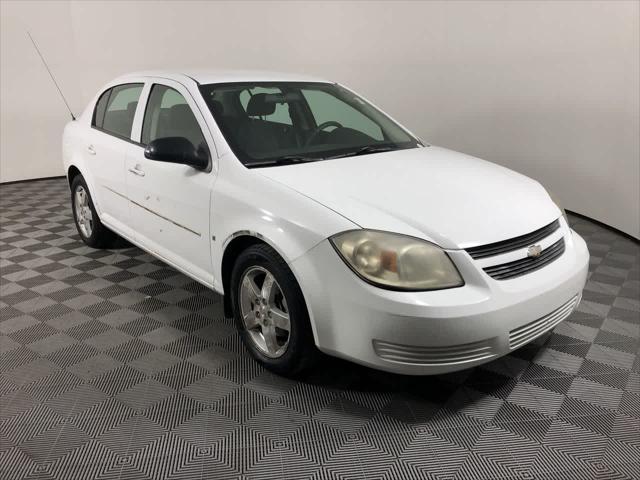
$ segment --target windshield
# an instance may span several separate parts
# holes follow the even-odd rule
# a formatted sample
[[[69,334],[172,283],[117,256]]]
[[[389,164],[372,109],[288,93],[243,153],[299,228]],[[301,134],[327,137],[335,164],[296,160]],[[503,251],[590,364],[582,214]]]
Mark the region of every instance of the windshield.
[[[385,115],[352,92],[336,84],[299,82],[251,82],[202,85],[200,89],[225,138],[238,158],[248,167],[277,165],[342,157],[417,147],[419,142]]]

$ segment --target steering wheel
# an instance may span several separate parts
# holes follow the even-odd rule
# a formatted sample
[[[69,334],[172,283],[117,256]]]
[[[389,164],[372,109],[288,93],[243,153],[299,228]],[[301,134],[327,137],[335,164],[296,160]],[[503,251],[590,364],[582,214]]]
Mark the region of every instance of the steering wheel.
[[[327,121],[322,123],[316,127],[305,143],[305,146],[310,145],[317,137],[321,131],[329,127],[343,128],[343,126],[337,121],[330,120],[332,121]]]

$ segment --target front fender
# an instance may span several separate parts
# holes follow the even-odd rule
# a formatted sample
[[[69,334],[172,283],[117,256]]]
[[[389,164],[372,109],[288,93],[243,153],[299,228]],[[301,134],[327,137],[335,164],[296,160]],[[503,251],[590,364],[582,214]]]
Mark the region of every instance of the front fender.
[[[345,230],[359,228],[354,223],[316,202],[281,184],[262,176],[255,169],[247,169],[239,164],[239,168],[226,168],[215,184],[211,207],[212,215],[211,231],[213,243],[212,258],[216,283],[222,286],[222,260],[226,246],[238,235],[250,235],[259,238],[274,248],[286,262],[290,263],[329,236]]]

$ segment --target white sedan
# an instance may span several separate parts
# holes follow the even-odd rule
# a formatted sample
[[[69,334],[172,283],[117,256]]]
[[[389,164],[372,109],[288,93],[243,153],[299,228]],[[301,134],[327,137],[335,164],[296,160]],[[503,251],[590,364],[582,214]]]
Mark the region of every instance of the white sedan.
[[[568,316],[579,303],[587,275],[589,255],[584,241],[569,226],[563,211],[538,182],[492,163],[427,144],[357,94],[339,84],[309,77],[257,72],[203,71],[143,72],[122,76],[103,87],[78,119],[69,123],[64,130],[63,157],[70,186],[74,217],[82,240],[91,247],[109,248],[119,234],[190,277],[224,295],[225,315],[232,316],[251,355],[275,372],[291,375],[304,371],[319,358],[318,350],[379,369],[407,374],[436,374],[471,367],[502,356],[542,335]]]

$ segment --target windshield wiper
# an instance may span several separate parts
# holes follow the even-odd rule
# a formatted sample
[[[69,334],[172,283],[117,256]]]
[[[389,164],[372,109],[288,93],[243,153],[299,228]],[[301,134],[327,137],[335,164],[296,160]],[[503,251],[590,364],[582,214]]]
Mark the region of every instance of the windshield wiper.
[[[280,164],[303,163],[317,161],[323,158],[314,157],[308,157],[301,155],[287,155],[278,158],[274,161]]]
[[[363,155],[375,153],[385,152],[394,150],[394,148],[390,146],[384,146],[368,145],[358,149],[354,151],[349,152],[330,157],[327,159],[332,159]]]
[[[245,165],[250,168],[255,167],[263,167],[284,165],[288,165],[300,163],[307,163],[316,161],[323,160],[323,158],[312,157],[308,157],[301,155],[287,155],[271,160],[266,161],[250,162]]]
[[[395,150],[395,148],[391,146],[373,145],[367,145],[356,150],[345,153],[327,157],[311,157],[295,154],[287,155],[270,160],[252,162],[245,164],[248,168],[254,168],[287,165],[302,163],[307,163],[324,160],[341,158],[376,153],[385,152]]]

